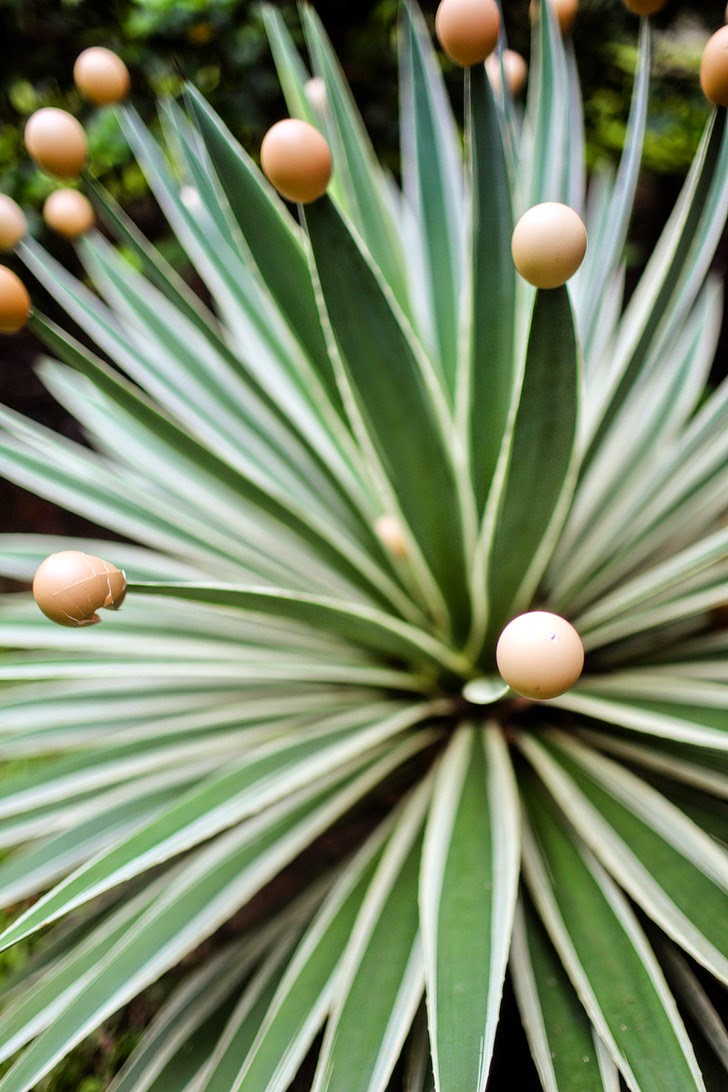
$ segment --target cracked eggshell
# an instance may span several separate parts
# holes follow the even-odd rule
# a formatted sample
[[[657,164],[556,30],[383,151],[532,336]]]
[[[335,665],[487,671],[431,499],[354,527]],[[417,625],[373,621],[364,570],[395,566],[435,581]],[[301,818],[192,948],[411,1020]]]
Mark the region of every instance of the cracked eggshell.
[[[7,334],[17,333],[26,323],[31,311],[31,301],[26,287],[17,275],[7,267],[0,265],[0,333]]]
[[[546,202],[535,206],[526,211],[517,223],[512,236],[512,256],[517,269],[522,277],[537,288],[551,289],[561,286],[577,271],[586,253],[587,241],[586,229],[579,215],[568,206],[557,202]]]
[[[86,49],[77,57],[73,71],[74,81],[79,91],[86,100],[96,105],[105,105],[119,103],[127,97],[130,87],[130,77],[128,69],[122,59],[112,51],[104,47],[98,46]]]
[[[315,201],[325,193],[331,177],[333,167],[331,151],[327,142],[318,129],[301,120],[289,118],[276,123],[266,134],[262,143],[260,156],[262,169],[276,190],[289,201],[306,204]]]
[[[442,0],[436,12],[435,27],[437,37],[443,50],[452,61],[462,67],[469,67],[483,62],[496,48],[500,30],[500,13],[496,0]]]
[[[580,638],[574,627],[561,616],[545,611],[531,611],[515,618],[503,629],[497,645],[496,658],[499,672],[511,688],[522,696],[536,700],[546,700],[559,696],[571,688],[581,675],[584,662],[584,649]]]
[[[69,239],[74,239],[88,231],[94,226],[95,216],[93,208],[87,197],[76,189],[60,189],[50,194],[43,205],[43,217],[47,225],[57,233]]]
[[[707,99],[715,105],[726,107],[728,103],[728,26],[723,26],[713,34],[706,44],[702,56],[700,68],[700,81],[703,92]]]
[[[123,572],[104,560],[78,551],[62,551],[51,555],[43,561],[36,572],[33,582],[33,593],[38,607],[50,619],[60,625],[74,628],[95,624],[101,621],[96,612],[99,608],[119,609],[126,594],[126,578]]]
[[[0,252],[11,252],[25,236],[28,228],[26,217],[19,205],[11,198],[4,194],[0,194]]]
[[[36,111],[27,122],[24,135],[25,143],[28,153],[39,166],[51,174],[64,179],[76,177],[85,167],[88,153],[86,133],[78,120],[66,111],[57,108],[47,107]]]

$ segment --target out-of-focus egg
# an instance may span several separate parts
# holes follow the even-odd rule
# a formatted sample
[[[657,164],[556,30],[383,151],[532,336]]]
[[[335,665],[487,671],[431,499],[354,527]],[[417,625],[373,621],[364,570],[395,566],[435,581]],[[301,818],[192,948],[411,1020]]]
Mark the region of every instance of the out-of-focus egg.
[[[25,129],[25,144],[30,155],[41,168],[60,178],[72,178],[77,176],[86,165],[88,152],[86,134],[78,120],[66,111],[51,107],[47,107],[36,111],[27,122]]]
[[[435,28],[439,42],[447,56],[461,67],[468,67],[483,62],[492,52],[497,44],[500,28],[500,12],[495,0],[442,0],[436,12]]]
[[[92,228],[95,222],[95,216],[93,208],[87,197],[79,191],[72,189],[59,189],[48,196],[43,208],[43,216],[46,224],[59,234],[69,239],[73,239],[83,234]]]
[[[706,44],[702,56],[700,70],[700,80],[702,89],[706,97],[711,103],[724,107],[728,106],[728,26],[723,26],[713,34]]]
[[[18,332],[26,323],[31,309],[31,301],[26,287],[17,275],[7,267],[0,265],[0,333],[9,334]]]
[[[22,210],[14,200],[5,194],[0,194],[0,252],[11,252],[27,233],[27,220]]]
[[[130,76],[126,64],[116,53],[102,46],[95,46],[84,50],[77,58],[73,68],[74,81],[79,91],[86,100],[96,105],[106,105],[121,102],[127,97],[130,87]]]
[[[528,73],[528,67],[524,58],[517,52],[506,48],[502,54],[502,63],[506,84],[512,96],[516,97],[524,88]],[[492,86],[498,91],[501,86],[501,57],[493,53],[486,61],[486,69]]]

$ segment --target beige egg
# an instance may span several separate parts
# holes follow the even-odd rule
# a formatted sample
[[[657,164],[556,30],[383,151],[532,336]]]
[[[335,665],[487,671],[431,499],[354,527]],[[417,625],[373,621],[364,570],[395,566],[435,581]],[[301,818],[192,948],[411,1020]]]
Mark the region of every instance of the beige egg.
[[[700,81],[703,92],[708,100],[712,103],[723,107],[728,106],[728,26],[723,26],[711,36],[704,49],[701,61],[700,72]]]
[[[502,54],[502,63],[506,84],[511,95],[515,98],[523,89],[527,79],[528,67],[524,58],[517,52],[506,48]],[[498,55],[494,54],[486,59],[486,68],[491,84],[496,91],[501,91],[501,59]]]
[[[311,203],[325,194],[332,173],[332,158],[329,146],[322,134],[308,123],[295,119],[286,119],[277,123],[266,133],[261,148],[261,164],[264,172],[272,184],[283,197],[293,202]]]
[[[496,652],[498,669],[505,682],[515,691],[525,697],[537,700],[545,700],[556,697],[570,689],[582,674],[584,660],[584,649],[578,633],[570,623],[558,615],[543,611],[532,611],[516,617],[504,628],[499,639]]]
[[[435,29],[440,45],[449,58],[461,67],[469,67],[483,62],[493,51],[497,44],[500,28],[500,13],[496,0],[442,0],[436,12]]]
[[[122,605],[126,591],[126,578],[123,572],[104,560],[78,551],[70,550],[52,554],[43,561],[37,570],[33,582],[33,593],[38,607],[50,619],[60,625],[70,627],[79,627],[95,624],[101,621],[96,613],[97,609],[106,608],[116,610]]]
[[[7,267],[0,265],[0,333],[7,334],[17,333],[27,322],[31,309],[31,301],[26,287],[17,275]]]
[[[30,155],[41,168],[60,178],[74,178],[85,168],[88,152],[86,134],[78,120],[65,111],[56,108],[48,107],[36,111],[27,122],[25,129],[25,144]]]
[[[0,193],[0,252],[11,252],[25,236],[28,228],[26,217],[22,210],[14,200],[6,195]]]
[[[400,520],[393,514],[384,514],[375,519],[374,530],[378,537],[389,553],[400,559],[406,558],[408,554],[407,541]]]
[[[549,0],[550,6],[556,17],[562,35],[569,33],[572,29],[578,12],[579,4],[579,0]],[[532,20],[538,18],[538,9],[540,0],[532,0],[529,9],[529,14]]]
[[[563,285],[578,269],[585,255],[587,244],[587,236],[584,224],[579,215],[568,206],[555,202],[545,202],[528,209],[517,223],[512,236],[512,256],[518,272],[531,284],[542,289],[552,289]]]
[[[641,16],[648,16],[654,14],[662,9],[668,0],[624,0],[625,7],[633,14]]]
[[[104,105],[118,103],[127,97],[130,87],[130,75],[125,63],[118,55],[104,47],[98,46],[86,49],[78,57],[74,65],[73,74],[76,86],[86,100],[96,105]]]
[[[87,197],[77,190],[67,188],[58,190],[49,195],[43,206],[43,216],[46,223],[52,230],[69,239],[74,239],[91,229],[95,222],[95,216],[93,208]]]

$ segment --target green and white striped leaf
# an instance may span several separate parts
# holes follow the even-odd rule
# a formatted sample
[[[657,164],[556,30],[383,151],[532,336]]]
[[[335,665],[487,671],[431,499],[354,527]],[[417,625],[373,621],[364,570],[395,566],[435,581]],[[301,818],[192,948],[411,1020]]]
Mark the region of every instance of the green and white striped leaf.
[[[244,611],[304,622],[316,628],[320,627],[356,644],[376,650],[406,657],[413,656],[418,660],[457,672],[463,665],[463,657],[429,634],[392,616],[347,602],[320,596],[306,596],[275,589],[235,587],[231,585],[197,584],[139,584],[129,585],[138,594],[170,597],[233,608]]]
[[[409,315],[409,295],[401,237],[394,217],[384,172],[380,166],[333,49],[314,7],[304,3],[301,8],[303,27],[314,70],[326,87],[326,106],[322,114],[323,125],[335,151],[334,169],[339,183],[348,197],[344,208],[361,234],[369,251],[403,311]]]
[[[240,1058],[246,1056],[254,1040],[258,1029],[276,991],[289,956],[300,934],[302,923],[298,923],[278,937],[266,960],[247,984],[227,1022],[219,1039],[197,1079],[198,1087],[211,1089],[220,1088],[232,1089],[240,1064]]]
[[[335,999],[319,1057],[311,1092],[384,1092],[420,1004],[424,987],[424,970],[418,925],[417,886],[425,811],[431,790],[431,779],[424,779],[402,809],[355,923],[337,977]]]
[[[723,1019],[693,971],[678,950],[666,943],[660,947],[660,957],[670,981],[699,1033],[700,1038],[704,1039],[711,1049],[713,1056],[713,1066],[706,1066],[705,1051],[701,1051],[699,1055],[704,1074],[708,1070],[715,1081],[715,1088],[717,1092],[728,1075],[728,1032]],[[711,1092],[714,1087],[706,1078],[706,1084]]]
[[[682,812],[648,784],[590,748],[561,733],[552,732],[538,741],[521,736],[520,746],[583,839],[639,906],[698,961],[724,982],[728,982],[728,924],[725,913],[728,895],[728,854]]]
[[[250,837],[254,841],[281,810],[294,808],[300,795],[304,799],[339,781],[343,770],[357,771],[379,753],[383,743],[415,722],[408,711],[404,716],[397,716],[373,728],[372,734],[345,728],[337,737],[335,721],[331,729],[308,734],[302,741],[298,734],[263,745],[256,756],[255,750],[236,763],[232,770],[225,769],[189,792],[128,837],[110,847],[67,878],[25,912],[0,937],[0,946],[8,947],[98,895],[244,821],[253,819],[248,825]],[[113,776],[120,781],[126,772],[117,759],[113,759]],[[412,739],[420,748],[431,739],[429,732]],[[181,749],[178,743],[173,758],[181,762]],[[229,749],[230,737],[222,741]]]
[[[428,1014],[437,1092],[485,1089],[498,1019],[503,981],[508,954],[519,873],[519,838],[517,793],[510,763],[499,729],[493,724],[482,730],[465,724],[456,731],[444,757],[435,784],[425,840],[420,885],[420,905],[427,984]]]
[[[454,397],[458,356],[459,303],[464,263],[464,227],[462,214],[464,191],[462,160],[457,132],[448,97],[422,16],[413,0],[401,6],[400,37],[400,133],[402,170],[404,194],[415,218],[417,247],[411,263],[421,267],[417,282],[423,291],[423,299],[414,302],[422,339],[438,364],[439,375],[447,391]]]
[[[257,954],[257,947],[247,936],[244,941],[228,945],[196,971],[185,978],[181,986],[175,990],[159,1011],[130,1057],[110,1085],[108,1092],[147,1092],[157,1080],[170,1080],[169,1068],[174,1068],[181,1055],[188,1057],[191,1052],[190,1044],[210,1019],[221,1028],[226,1021],[227,1012],[235,1003],[235,994]]]
[[[480,547],[487,555],[488,648],[496,639],[508,619],[525,608],[533,595],[553,549],[567,510],[576,479],[576,443],[580,396],[580,362],[568,291],[565,287],[536,293],[521,388],[501,452],[494,486],[485,514]]]
[[[471,476],[479,512],[483,509],[493,479],[513,397],[515,316],[515,273],[510,249],[513,226],[509,182],[499,117],[492,90],[484,66],[476,66],[468,72],[467,90],[469,94],[468,133],[471,197],[471,270],[467,285],[472,303],[468,317],[467,358],[462,361],[457,381],[457,424],[469,435]]]
[[[231,1092],[254,1092],[264,1086],[268,1092],[284,1092],[296,1073],[333,1003],[341,959],[374,871],[380,859],[384,837],[389,826],[380,827],[345,868],[304,935],[285,972],[260,1026],[257,1036],[231,1088]]]
[[[686,1092],[693,1089],[704,1092],[704,1086],[688,1037],[657,960],[625,898],[588,850],[570,833],[536,781],[526,777],[524,787],[528,813],[523,846],[524,871],[531,896],[575,988],[593,1024],[633,1092]]]
[[[520,181],[516,213],[520,214],[530,207],[544,201],[568,202],[568,174],[570,130],[570,106],[566,57],[554,10],[546,4],[539,4],[538,17],[532,22],[531,67],[520,157],[519,173]]]
[[[311,360],[317,364],[320,377],[334,404],[338,403],[338,394],[319,319],[300,231],[271,187],[219,117],[195,88],[187,86],[187,101],[233,216],[264,282],[307,350]]]
[[[516,908],[510,962],[514,988],[524,1028],[544,1092],[619,1092],[619,1073],[597,1035],[549,939],[530,902],[524,895]]]
[[[707,123],[703,140],[677,204],[620,324],[619,339],[610,360],[608,382],[600,399],[590,404],[588,416],[585,421],[586,433],[591,441],[585,465],[601,443],[620,404],[641,373],[647,352],[655,344],[669,346],[691,308],[698,290],[702,285],[728,210],[728,195],[723,184],[728,146],[724,114],[715,110]]]
[[[603,696],[596,679],[588,681],[552,701],[556,706],[650,736],[686,743],[698,748],[712,749],[722,752],[728,751],[728,735],[726,731],[725,710],[694,704],[686,705],[635,698],[616,699],[611,694]]]
[[[599,314],[605,303],[604,285],[618,272],[627,235],[641,163],[648,108],[652,51],[652,30],[650,19],[641,19],[640,24],[638,57],[623,152],[616,178],[605,206],[598,233],[589,232],[590,259],[575,278],[576,307],[587,360]]]
[[[157,978],[214,931],[317,836],[361,798],[410,752],[412,746],[405,744],[333,793],[308,794],[307,802],[287,802],[266,825],[267,829],[250,843],[247,827],[233,830],[187,860],[185,868],[161,892],[127,932],[80,982],[82,991],[19,1058],[0,1082],[0,1092],[26,1092],[93,1028]]]
[[[261,10],[279,81],[290,115],[317,126],[318,119],[305,91],[305,85],[309,77],[309,73],[302,61],[280,11],[272,3],[263,3]]]

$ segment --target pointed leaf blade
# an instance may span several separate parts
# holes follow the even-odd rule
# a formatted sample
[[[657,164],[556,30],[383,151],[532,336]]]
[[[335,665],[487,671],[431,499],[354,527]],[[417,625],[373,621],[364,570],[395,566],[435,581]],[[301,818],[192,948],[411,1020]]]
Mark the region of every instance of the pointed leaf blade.
[[[507,468],[497,504],[497,516],[488,566],[489,644],[493,644],[508,618],[527,607],[555,544],[575,482],[576,445],[579,409],[580,362],[572,311],[566,287],[536,293],[526,357],[525,372],[510,439],[506,442]],[[485,537],[493,517],[486,508]]]
[[[566,827],[555,806],[535,779],[525,776],[528,826],[524,828],[524,869],[530,892],[558,953],[592,1021],[633,1092],[650,1092],[658,1087],[662,1092],[705,1092],[692,1047],[658,963],[624,897],[589,852]]]
[[[458,1092],[464,1088],[483,1091],[486,1084],[498,1017],[511,931],[519,871],[519,840],[517,795],[510,763],[499,729],[492,726],[482,732],[468,725],[459,728],[446,752],[435,787],[423,855],[420,895],[430,1029],[437,1092]]]

